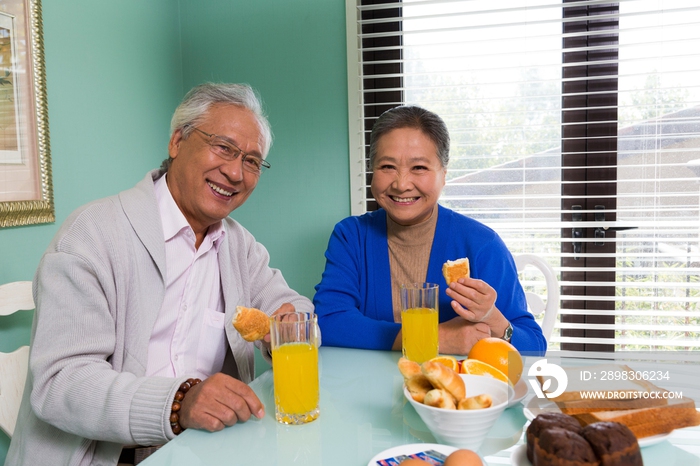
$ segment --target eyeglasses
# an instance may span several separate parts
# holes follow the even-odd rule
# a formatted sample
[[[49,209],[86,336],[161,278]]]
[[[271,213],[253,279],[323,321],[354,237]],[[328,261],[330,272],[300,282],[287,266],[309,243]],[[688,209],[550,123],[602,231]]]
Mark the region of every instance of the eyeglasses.
[[[207,133],[192,125],[185,125],[185,128],[190,127],[204,136],[206,142],[209,146],[212,153],[227,161],[232,161],[241,156],[242,163],[245,170],[251,173],[259,174],[272,167],[269,163],[258,156],[243,152],[240,148],[227,138],[214,134]]]

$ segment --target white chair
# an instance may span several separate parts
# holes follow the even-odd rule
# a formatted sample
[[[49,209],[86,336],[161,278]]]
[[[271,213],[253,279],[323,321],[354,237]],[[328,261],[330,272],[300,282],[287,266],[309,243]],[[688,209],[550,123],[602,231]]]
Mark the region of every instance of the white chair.
[[[23,346],[11,353],[0,353],[0,429],[12,438],[15,427],[27,375],[29,351],[29,346]],[[32,295],[32,283],[28,281],[23,281],[0,285],[0,317],[10,315],[21,310],[31,310],[35,308]]]
[[[549,264],[541,258],[532,254],[520,254],[514,256],[518,272],[522,272],[528,265],[532,265],[541,271],[545,279],[547,294],[547,301],[546,306],[540,296],[532,292],[526,291],[526,298],[530,312],[537,317],[544,311],[544,315],[541,325],[544,337],[549,342],[556,320],[559,309],[559,300],[560,296],[558,280],[553,270]]]

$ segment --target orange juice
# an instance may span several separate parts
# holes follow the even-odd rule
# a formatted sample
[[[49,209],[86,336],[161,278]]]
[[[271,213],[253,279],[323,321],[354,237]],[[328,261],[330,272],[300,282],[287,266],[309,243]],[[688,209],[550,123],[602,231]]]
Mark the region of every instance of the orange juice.
[[[318,417],[319,388],[318,365],[318,350],[315,345],[304,342],[293,342],[283,344],[273,349],[272,353],[273,365],[273,381],[277,420],[284,423],[293,424],[308,422]]]
[[[407,358],[414,362],[421,363],[438,356],[438,313],[436,309],[421,307],[423,308],[413,308],[407,309],[401,312],[402,327],[402,339],[403,355]]]

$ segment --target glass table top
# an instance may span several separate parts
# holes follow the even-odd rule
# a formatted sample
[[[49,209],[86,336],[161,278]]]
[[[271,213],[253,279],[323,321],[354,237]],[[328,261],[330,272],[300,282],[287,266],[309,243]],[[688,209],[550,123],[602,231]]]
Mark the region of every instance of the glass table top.
[[[377,454],[397,446],[419,443],[437,443],[414,409],[403,397],[403,379],[396,366],[401,353],[328,347],[321,347],[319,355],[320,373],[320,417],[307,425],[287,426],[275,422],[272,373],[268,370],[250,384],[266,407],[266,417],[237,424],[215,433],[188,429],[141,464],[145,466],[184,466],[237,464],[331,466],[365,466]],[[528,421],[523,412],[523,404],[516,404],[501,415],[478,452],[488,465],[511,464],[511,456],[517,459],[523,440],[523,429]],[[700,465],[700,427],[675,430],[666,441],[641,449],[646,465]]]

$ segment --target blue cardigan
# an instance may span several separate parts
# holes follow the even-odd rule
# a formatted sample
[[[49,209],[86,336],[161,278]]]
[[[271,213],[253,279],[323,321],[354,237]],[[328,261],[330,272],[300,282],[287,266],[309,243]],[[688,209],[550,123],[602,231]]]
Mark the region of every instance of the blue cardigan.
[[[361,216],[348,217],[337,224],[330,238],[326,254],[326,266],[321,281],[316,287],[314,303],[325,345],[384,350],[390,350],[401,327],[400,323],[394,323],[385,210],[381,209]],[[517,276],[517,270],[512,256],[497,233],[481,223],[438,205],[438,218],[425,281],[440,284],[440,323],[458,316],[450,306],[451,300],[445,292],[446,285],[442,273],[442,266],[445,261],[468,257],[470,262],[470,275],[491,285],[497,292],[496,306],[513,325],[512,344],[521,352],[544,354],[546,345],[541,329],[528,310],[524,293]]]

